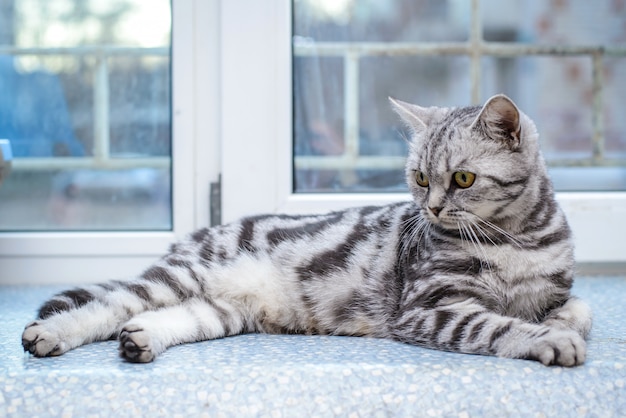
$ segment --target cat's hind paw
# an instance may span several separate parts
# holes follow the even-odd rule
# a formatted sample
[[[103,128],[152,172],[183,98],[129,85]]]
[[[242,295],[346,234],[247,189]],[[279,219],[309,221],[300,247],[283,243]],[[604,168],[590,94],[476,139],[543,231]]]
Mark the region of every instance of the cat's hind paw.
[[[553,365],[569,367],[581,365],[585,362],[586,354],[586,344],[583,338],[576,332],[571,330],[551,329],[543,336],[538,338],[535,342],[529,353],[527,358],[539,361],[545,365]]]
[[[35,321],[28,324],[22,334],[22,345],[25,352],[29,352],[36,357],[58,356],[66,352],[70,349],[69,345],[65,342],[54,332],[46,327],[45,321]]]
[[[138,326],[127,324],[123,329],[119,336],[120,344],[119,348],[120,356],[129,362],[140,363],[147,363],[153,361],[156,356],[156,354],[152,347],[150,334]]]

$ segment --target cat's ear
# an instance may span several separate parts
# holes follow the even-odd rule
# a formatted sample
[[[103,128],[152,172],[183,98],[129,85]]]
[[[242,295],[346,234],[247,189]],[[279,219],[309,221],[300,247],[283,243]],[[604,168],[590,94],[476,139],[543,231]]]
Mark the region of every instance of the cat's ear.
[[[407,127],[415,133],[423,131],[426,127],[426,125],[430,116],[428,109],[389,97],[389,100],[392,108],[400,117]]]
[[[513,149],[517,148],[520,144],[521,140],[520,136],[521,132],[520,117],[520,113],[517,107],[512,100],[505,95],[500,94],[492,97],[486,102],[476,120],[472,123],[471,128],[476,129],[492,139],[501,141]]]

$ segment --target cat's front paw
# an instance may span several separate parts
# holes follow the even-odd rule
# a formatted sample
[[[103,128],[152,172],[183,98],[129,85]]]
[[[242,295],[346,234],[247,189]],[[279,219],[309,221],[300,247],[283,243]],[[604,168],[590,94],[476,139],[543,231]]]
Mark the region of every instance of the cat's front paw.
[[[61,339],[59,335],[56,332],[46,325],[46,321],[35,321],[28,324],[22,334],[22,345],[25,351],[27,351],[37,357],[57,356],[62,354],[69,350],[69,345]]]
[[[136,325],[127,324],[123,329],[119,337],[120,342],[119,351],[121,357],[128,361],[138,363],[147,363],[153,361],[156,355],[152,347],[151,338],[148,332]]]
[[[583,338],[576,332],[572,330],[554,329],[550,329],[547,333],[535,340],[533,345],[530,350],[527,358],[539,361],[545,365],[554,365],[570,367],[580,365],[585,362],[586,354],[586,344]]]

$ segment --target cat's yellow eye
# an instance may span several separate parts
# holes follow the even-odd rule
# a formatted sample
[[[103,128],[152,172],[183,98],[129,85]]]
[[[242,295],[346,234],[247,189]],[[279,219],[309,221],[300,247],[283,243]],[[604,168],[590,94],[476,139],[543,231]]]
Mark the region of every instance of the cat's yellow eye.
[[[422,187],[428,187],[429,185],[429,180],[427,175],[420,171],[416,171],[415,174],[415,178],[418,185]]]
[[[474,173],[463,171],[458,172],[454,173],[454,179],[457,185],[461,188],[467,188],[471,186],[474,182],[476,177]]]

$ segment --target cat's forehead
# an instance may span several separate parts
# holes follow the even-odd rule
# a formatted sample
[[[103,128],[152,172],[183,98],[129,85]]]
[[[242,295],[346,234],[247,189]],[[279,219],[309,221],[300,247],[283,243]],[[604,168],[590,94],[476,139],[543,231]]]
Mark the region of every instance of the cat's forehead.
[[[437,108],[432,108],[433,110],[427,128],[434,130],[439,130],[448,127],[469,127],[475,120],[480,113],[481,107],[479,106],[469,106],[467,107]]]
[[[432,175],[462,169],[469,169],[473,167],[485,165],[485,160],[493,159],[497,151],[498,145],[492,141],[484,141],[476,131],[471,129],[471,125],[477,116],[480,109],[466,108],[459,108],[442,114],[439,123],[433,119],[413,148],[414,156],[415,169],[425,170]]]
[[[464,108],[452,108],[438,113],[430,121],[422,135],[423,145],[428,148],[440,149],[443,150],[452,147],[463,146],[467,146],[467,141],[472,138],[471,125],[479,114],[480,108],[476,107]]]
[[[428,122],[423,130],[418,132],[416,136],[413,138],[418,148],[438,148],[442,145],[452,146],[456,143],[462,144],[467,141],[467,137],[470,136],[471,125],[476,119],[480,111],[480,107],[466,107],[462,108],[432,108]]]
[[[425,171],[431,176],[435,176],[439,175],[444,176],[452,172],[460,170],[470,170],[481,164],[482,157],[480,152],[476,152],[476,149],[467,145],[449,143],[438,147],[432,146],[420,156],[421,163],[419,169]]]

